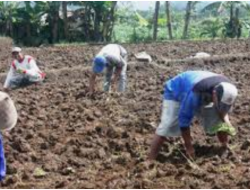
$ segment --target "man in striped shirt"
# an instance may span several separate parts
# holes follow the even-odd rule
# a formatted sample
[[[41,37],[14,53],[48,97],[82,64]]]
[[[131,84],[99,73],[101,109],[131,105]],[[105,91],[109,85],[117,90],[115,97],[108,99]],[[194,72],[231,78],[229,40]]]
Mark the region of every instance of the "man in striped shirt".
[[[4,90],[7,91],[7,90],[25,86],[35,83],[38,83],[43,81],[45,77],[45,73],[41,72],[36,63],[35,59],[32,57],[28,55],[23,55],[21,52],[21,48],[17,47],[13,47],[15,48],[12,48],[12,56],[13,60],[4,85]]]

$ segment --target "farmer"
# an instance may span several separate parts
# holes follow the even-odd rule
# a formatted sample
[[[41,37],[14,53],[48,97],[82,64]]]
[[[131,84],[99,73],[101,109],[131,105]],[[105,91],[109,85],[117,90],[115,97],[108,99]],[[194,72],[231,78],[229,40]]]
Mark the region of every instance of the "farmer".
[[[190,127],[192,119],[196,114],[202,121],[205,132],[209,134],[216,134],[223,148],[227,148],[228,140],[228,135],[234,135],[235,130],[230,123],[228,113],[231,107],[234,103],[238,93],[236,87],[225,76],[206,71],[188,71],[178,75],[165,83],[163,107],[161,122],[156,131],[151,147],[151,151],[149,155],[149,159],[155,159],[166,137],[172,137],[181,136],[183,138],[187,156],[191,158],[195,157],[195,151],[192,145],[192,140],[190,132]]]
[[[94,59],[92,71],[92,74],[90,78],[90,83],[89,90],[91,94],[94,93],[95,89],[95,82],[97,74],[101,73],[106,69],[104,85],[104,91],[109,91],[110,89],[110,85],[112,84],[119,83],[118,88],[118,92],[124,92],[126,87],[126,83],[127,75],[126,77],[127,65],[127,51],[121,46],[117,44],[110,44],[105,46],[104,46]],[[114,76],[112,80],[112,77],[112,76],[114,72]]]
[[[1,132],[2,132],[7,130],[8,131],[12,129],[16,124],[17,120],[17,112],[13,102],[9,96],[5,93],[4,92],[0,92],[0,128]],[[3,140],[1,134],[0,135],[0,181],[2,181],[6,174],[6,163],[4,153]]]
[[[33,57],[32,57],[28,55],[23,55],[21,52],[21,48],[17,47],[13,47],[15,48],[12,48],[12,55],[13,61],[12,63],[8,74],[4,85],[4,90],[7,91],[10,89],[12,89],[29,85],[34,83],[38,83],[43,81],[45,77],[45,73],[41,72],[36,63],[36,62]]]

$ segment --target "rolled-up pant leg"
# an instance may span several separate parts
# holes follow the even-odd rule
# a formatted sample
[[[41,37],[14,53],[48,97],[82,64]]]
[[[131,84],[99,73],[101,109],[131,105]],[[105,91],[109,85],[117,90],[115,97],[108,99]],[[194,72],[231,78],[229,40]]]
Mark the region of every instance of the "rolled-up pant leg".
[[[110,90],[111,81],[113,73],[113,68],[107,68],[104,81],[104,86],[103,87],[105,92],[106,90],[106,92]]]
[[[6,163],[5,159],[4,150],[3,143],[1,135],[0,136],[0,181],[2,181],[6,175]]]

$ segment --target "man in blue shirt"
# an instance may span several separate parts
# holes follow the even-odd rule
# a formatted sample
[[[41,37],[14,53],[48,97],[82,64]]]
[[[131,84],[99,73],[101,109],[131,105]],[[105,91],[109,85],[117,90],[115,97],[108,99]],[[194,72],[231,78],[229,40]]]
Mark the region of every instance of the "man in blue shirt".
[[[223,122],[232,128],[232,126],[229,120],[228,113],[238,94],[237,88],[225,76],[206,71],[188,71],[178,75],[170,80],[165,85],[163,108],[161,122],[157,130],[151,147],[151,151],[149,155],[149,159],[155,159],[166,137],[171,137],[182,136],[186,150],[187,155],[192,158],[195,154],[195,152],[191,140],[190,127],[192,120],[195,115],[199,115],[202,119],[204,129],[207,133],[211,133],[211,129],[215,126]],[[224,147],[227,147],[228,139],[228,132],[216,131],[219,140]]]
[[[9,96],[5,93],[4,92],[0,92],[0,129],[1,131],[8,130],[8,131],[12,129],[16,124],[17,120],[17,112],[13,102]],[[1,182],[4,178],[6,174],[6,164],[4,152],[4,148],[1,134],[0,136],[0,180]]]

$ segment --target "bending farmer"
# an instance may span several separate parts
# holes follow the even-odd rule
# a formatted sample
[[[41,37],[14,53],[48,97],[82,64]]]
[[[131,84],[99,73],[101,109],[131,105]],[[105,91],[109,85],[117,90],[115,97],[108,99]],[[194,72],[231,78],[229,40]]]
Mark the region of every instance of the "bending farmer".
[[[98,53],[94,59],[93,68],[93,72],[90,78],[90,93],[93,93],[95,90],[95,82],[97,74],[99,74],[103,72],[106,67],[105,79],[104,84],[104,91],[109,91],[110,89],[110,85],[116,83],[119,81],[118,91],[120,92],[124,92],[126,87],[126,82],[127,78],[126,74],[127,68],[127,52],[122,46],[115,44],[110,44],[102,48],[102,50]],[[114,72],[114,77],[112,80],[112,76]]]
[[[151,151],[149,155],[149,159],[155,159],[166,137],[171,137],[182,136],[184,141],[186,152],[189,157],[194,157],[195,153],[191,140],[190,127],[192,120],[195,114],[202,120],[204,129],[207,133],[216,134],[223,147],[227,147],[228,139],[228,135],[234,135],[235,130],[230,123],[228,113],[237,96],[238,92],[235,86],[225,76],[205,71],[188,71],[178,75],[172,79],[166,82],[165,87],[162,116],[160,124],[156,131],[153,142],[151,146]]]

